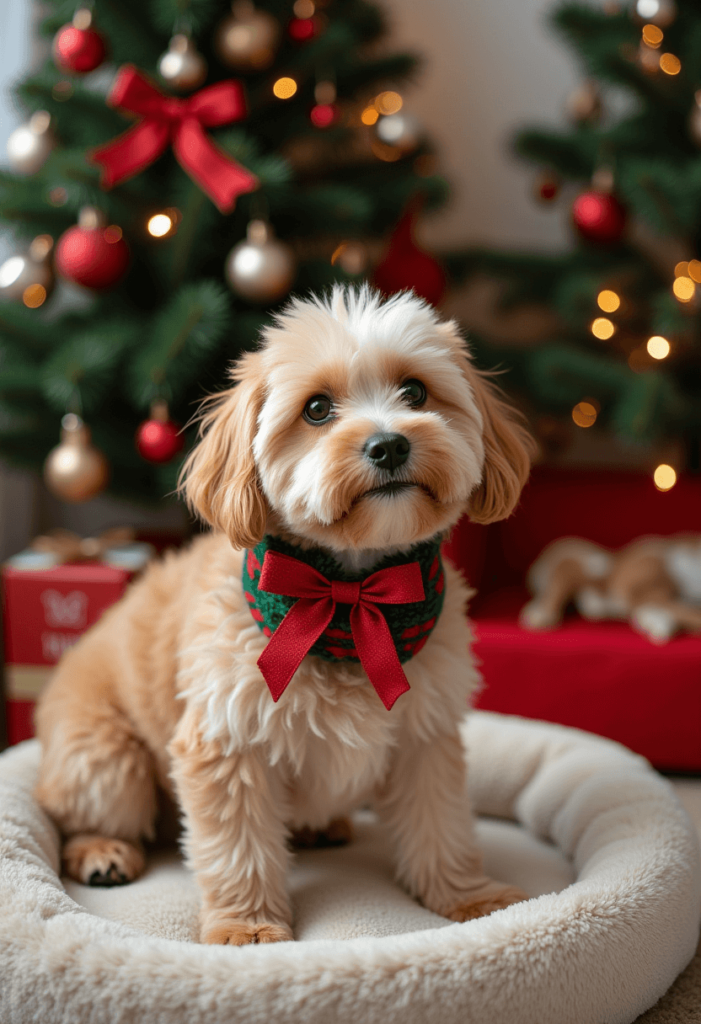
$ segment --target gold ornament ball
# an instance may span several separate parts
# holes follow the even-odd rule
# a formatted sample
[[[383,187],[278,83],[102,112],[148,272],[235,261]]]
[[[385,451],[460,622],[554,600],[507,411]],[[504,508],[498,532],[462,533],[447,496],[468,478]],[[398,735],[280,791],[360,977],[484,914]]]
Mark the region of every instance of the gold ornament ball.
[[[172,37],[169,44],[169,49],[160,58],[158,67],[160,75],[174,91],[187,92],[197,89],[205,80],[207,75],[207,65],[205,60],[197,50],[191,39],[183,34],[177,34]]]
[[[36,308],[42,305],[53,289],[55,280],[50,258],[51,251],[53,247],[53,239],[48,234],[35,237],[27,253],[10,257],[0,267],[0,298],[16,301],[21,299],[28,308]]]
[[[677,15],[677,9],[674,0],[635,0],[634,7],[635,14],[640,21],[653,24],[659,27],[664,28],[673,23]]]
[[[295,276],[296,260],[292,249],[285,243],[275,238],[271,226],[262,220],[254,220],[248,225],[247,238],[235,246],[228,255],[225,265],[225,277],[232,290],[246,300],[257,303],[271,303],[283,297],[289,292]]]
[[[24,176],[32,175],[38,172],[47,160],[56,143],[49,113],[42,110],[35,113],[26,124],[21,125],[10,134],[7,144],[7,155],[9,166],[14,173]]]
[[[387,146],[395,147],[403,156],[418,148],[421,136],[421,130],[418,120],[404,111],[380,117],[375,126],[375,133],[380,142]]]
[[[273,62],[279,43],[281,31],[279,21],[269,13],[258,10],[247,0],[240,0],[232,5],[232,13],[221,22],[215,37],[215,49],[222,61],[230,67],[238,71],[261,70],[268,68]]]
[[[86,502],[101,493],[106,486],[109,478],[109,466],[105,455],[91,444],[89,430],[77,415],[70,413],[63,417],[62,423],[61,442],[49,454],[44,465],[44,480],[50,491],[63,501],[74,503]]]

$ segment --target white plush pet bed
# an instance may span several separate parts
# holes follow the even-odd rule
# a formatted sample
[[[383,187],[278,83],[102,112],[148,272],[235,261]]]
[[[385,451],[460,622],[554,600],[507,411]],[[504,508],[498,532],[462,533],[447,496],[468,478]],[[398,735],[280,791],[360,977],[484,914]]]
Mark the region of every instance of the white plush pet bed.
[[[0,1021],[4,1024],[134,1024],[470,1024],[625,1024],[656,1002],[693,956],[698,936],[700,893],[699,855],[693,827],[669,787],[645,762],[616,745],[572,730],[476,712],[465,727],[473,799],[483,819],[480,830],[490,874],[523,887],[535,898],[478,921],[453,925],[417,905],[393,881],[390,855],[381,827],[368,815],[359,819],[357,840],[348,848],[299,854],[291,878],[297,943],[237,948],[200,946],[193,942],[198,901],[192,880],[174,853],[153,858],[144,879],[121,889],[97,890],[58,880],[58,834],[31,798],[39,753],[36,741],[21,745],[0,756]]]

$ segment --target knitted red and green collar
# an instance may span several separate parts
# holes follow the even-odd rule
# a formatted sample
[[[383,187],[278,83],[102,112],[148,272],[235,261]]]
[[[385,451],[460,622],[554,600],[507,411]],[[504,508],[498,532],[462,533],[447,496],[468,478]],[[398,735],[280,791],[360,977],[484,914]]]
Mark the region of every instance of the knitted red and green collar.
[[[269,637],[273,635],[289,611],[297,602],[296,598],[259,589],[261,572],[267,552],[277,552],[310,566],[336,586],[345,583],[362,583],[382,570],[418,562],[423,585],[424,600],[396,604],[384,603],[376,605],[385,619],[400,663],[405,663],[421,650],[434,628],[443,606],[445,580],[438,538],[418,544],[409,551],[382,559],[367,573],[347,573],[331,554],[316,548],[304,550],[271,535],[266,535],[258,545],[245,553],[243,565],[243,591],[252,615],[262,632]],[[351,629],[351,606],[339,598],[329,624],[307,652],[325,660],[359,662],[360,658],[355,646]]]

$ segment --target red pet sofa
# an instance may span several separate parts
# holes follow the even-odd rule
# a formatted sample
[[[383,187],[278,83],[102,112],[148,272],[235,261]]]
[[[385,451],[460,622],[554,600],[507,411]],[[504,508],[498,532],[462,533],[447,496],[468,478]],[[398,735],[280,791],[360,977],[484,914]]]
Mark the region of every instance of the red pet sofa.
[[[524,582],[528,568],[548,542],[562,536],[580,536],[614,549],[642,535],[701,531],[701,477],[681,477],[671,492],[658,492],[649,476],[636,473],[535,469],[517,510],[509,520],[485,528],[461,521],[445,551],[478,592],[470,608],[476,636],[475,652],[481,662],[485,685],[475,701],[478,708],[561,723],[615,739],[646,757],[660,769],[701,772],[701,637],[682,634],[658,647],[621,622],[591,623],[572,613],[559,629],[549,632],[529,632],[518,625],[518,612],[528,598]]]

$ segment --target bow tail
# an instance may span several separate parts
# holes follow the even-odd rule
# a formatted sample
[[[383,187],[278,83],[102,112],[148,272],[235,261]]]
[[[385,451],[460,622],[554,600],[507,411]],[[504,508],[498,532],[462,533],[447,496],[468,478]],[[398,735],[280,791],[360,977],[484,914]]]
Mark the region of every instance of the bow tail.
[[[331,621],[336,603],[329,597],[324,599],[308,598],[301,598],[291,607],[269,640],[257,663],[275,702],[279,700],[304,657]]]
[[[356,648],[365,672],[387,710],[391,710],[398,697],[408,691],[410,687],[398,657],[390,631],[385,618],[379,609],[369,603],[362,601],[351,610],[351,628]]]
[[[213,144],[204,131],[200,122],[195,118],[187,118],[176,130],[173,140],[173,152],[183,168],[197,183],[222,213],[232,212],[237,197],[241,194],[252,191],[258,186],[258,179],[249,171],[226,154],[218,147]]]
[[[101,186],[108,188],[142,171],[160,156],[168,145],[169,137],[169,129],[167,124],[156,120],[144,120],[114,140],[93,150],[89,156],[89,160],[102,166]]]

